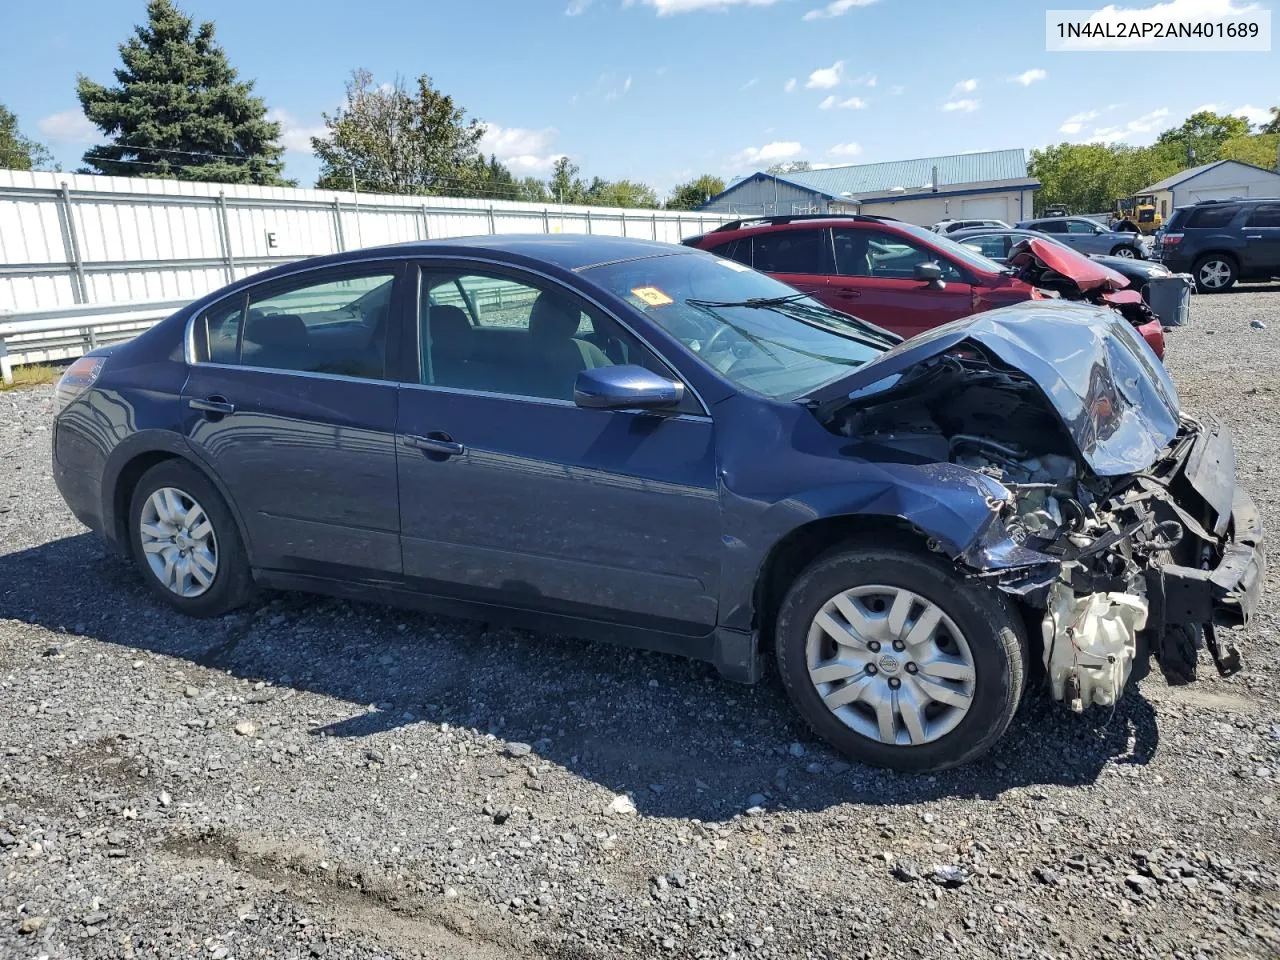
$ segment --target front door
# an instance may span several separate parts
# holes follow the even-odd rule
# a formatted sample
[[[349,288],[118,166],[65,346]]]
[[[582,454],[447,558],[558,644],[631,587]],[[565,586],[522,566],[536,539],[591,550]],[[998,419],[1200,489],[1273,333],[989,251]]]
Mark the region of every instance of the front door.
[[[1251,278],[1270,278],[1280,276],[1280,202],[1257,203],[1249,213],[1245,224],[1242,275]]]
[[[945,258],[894,233],[873,227],[858,226],[834,228],[836,272],[829,287],[828,304],[906,338],[973,312],[973,288],[959,268]],[[937,263],[942,270],[943,287],[916,278],[913,270],[920,263]]]
[[[223,480],[245,524],[253,563],[258,567],[312,575],[383,579],[401,573],[394,428],[398,393],[394,372],[387,369],[386,343],[398,330],[401,263],[385,263],[318,271],[248,289],[210,309],[195,324],[196,357],[182,394],[183,429],[194,449]]]
[[[402,385],[397,433],[400,445],[399,490],[405,577],[425,592],[601,621],[619,621],[687,635],[709,633],[716,621],[721,534],[713,423],[693,396],[684,410],[668,414],[583,409],[572,401],[578,371],[607,364],[638,363],[671,375],[665,366],[618,322],[551,281],[519,273],[425,265],[420,278],[418,337],[403,348],[418,359],[418,382]]]

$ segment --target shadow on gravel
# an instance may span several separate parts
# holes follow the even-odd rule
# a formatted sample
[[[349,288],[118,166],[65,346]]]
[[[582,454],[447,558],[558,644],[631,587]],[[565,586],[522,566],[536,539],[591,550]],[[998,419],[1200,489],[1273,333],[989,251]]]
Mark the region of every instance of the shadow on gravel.
[[[308,729],[309,734],[367,741],[363,750],[376,748],[378,735],[401,727],[435,741],[435,730],[415,726],[422,721],[472,729],[533,747],[529,760],[508,759],[495,743],[494,758],[476,763],[480,777],[521,777],[523,763],[548,762],[615,791],[631,793],[641,814],[718,821],[742,812],[752,794],[763,794],[769,807],[818,811],[845,803],[904,804],[949,797],[994,797],[1013,787],[1091,784],[1107,764],[1144,764],[1154,757],[1159,740],[1154,710],[1139,691],[1130,692],[1109,716],[1099,710],[1077,717],[1032,691],[1007,734],[990,754],[966,767],[923,778],[848,765],[804,730],[774,679],[750,688],[720,680],[707,666],[678,658],[385,608],[292,594],[268,594],[250,608],[216,620],[194,621],[167,610],[149,596],[131,565],[108,555],[95,536],[84,534],[0,557],[0,616],[69,634],[63,645],[74,646],[76,634],[225,671],[237,677],[335,698],[352,706],[350,717]]]

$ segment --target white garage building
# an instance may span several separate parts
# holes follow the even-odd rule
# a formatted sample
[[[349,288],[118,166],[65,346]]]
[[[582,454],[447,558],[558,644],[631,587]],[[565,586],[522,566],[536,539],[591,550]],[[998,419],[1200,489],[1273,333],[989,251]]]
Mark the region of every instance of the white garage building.
[[[1205,200],[1244,197],[1280,197],[1280,173],[1236,160],[1221,160],[1186,169],[1144,189],[1141,193],[1154,195],[1160,215],[1167,220],[1175,208]]]
[[[999,219],[1012,223],[1032,216],[1033,195],[1040,181],[1028,176],[1025,150],[1013,149],[878,163],[839,166],[773,175],[763,171],[741,178],[703,206],[702,210],[744,216],[784,215],[810,213],[857,213],[883,215],[926,226],[943,219]]]

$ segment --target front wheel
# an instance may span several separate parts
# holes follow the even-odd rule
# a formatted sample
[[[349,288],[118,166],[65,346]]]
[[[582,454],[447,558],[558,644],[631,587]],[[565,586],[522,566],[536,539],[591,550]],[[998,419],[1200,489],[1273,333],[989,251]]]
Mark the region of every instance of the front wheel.
[[[817,734],[854,760],[913,773],[934,771],[962,764],[984,753],[1005,731],[1017,709],[1024,684],[1028,649],[1021,625],[1009,602],[988,586],[962,581],[946,561],[925,553],[901,549],[848,547],[819,559],[795,580],[779,611],[776,634],[776,653],[783,684],[796,708]]]
[[[1222,255],[1210,254],[1197,261],[1194,268],[1193,273],[1197,289],[1202,293],[1210,293],[1223,292],[1231,288],[1237,280],[1237,270],[1234,261]]]
[[[1129,259],[1136,259],[1139,257],[1138,253],[1132,246],[1121,245],[1116,247],[1111,251],[1111,255],[1114,256]]]
[[[130,512],[130,533],[134,557],[152,593],[182,613],[199,617],[218,616],[244,604],[253,594],[253,584],[246,552],[236,524],[226,503],[211,482],[194,466],[179,460],[166,460],[146,471],[132,493]]]

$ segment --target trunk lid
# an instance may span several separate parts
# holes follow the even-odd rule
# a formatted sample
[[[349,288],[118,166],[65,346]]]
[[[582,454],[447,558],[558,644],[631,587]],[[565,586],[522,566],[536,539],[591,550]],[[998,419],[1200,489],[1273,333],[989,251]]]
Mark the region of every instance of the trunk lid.
[[[1180,419],[1177,393],[1167,372],[1137,332],[1112,309],[1077,303],[1050,300],[1032,301],[977,314],[933,329],[900,344],[849,375],[819,388],[803,399],[825,406],[853,404],[890,386],[912,367],[969,344],[1036,382],[1085,461],[1098,476],[1117,476],[1143,471],[1157,459],[1177,434]]]

